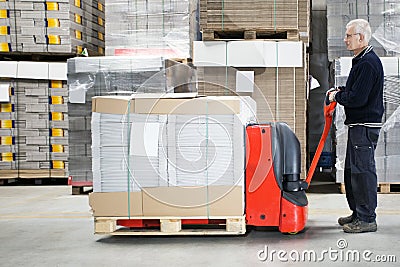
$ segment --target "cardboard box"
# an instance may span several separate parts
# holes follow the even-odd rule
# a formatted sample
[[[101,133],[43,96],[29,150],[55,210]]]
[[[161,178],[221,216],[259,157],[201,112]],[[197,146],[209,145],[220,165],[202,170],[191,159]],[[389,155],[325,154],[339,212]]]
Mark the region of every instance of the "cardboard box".
[[[196,66],[221,66],[244,67],[249,67],[253,68],[258,67],[303,67],[303,42],[283,41],[278,42],[272,41],[252,41],[246,40],[244,41],[229,41],[225,42],[221,41],[197,41],[193,42],[193,64]],[[246,54],[242,52],[246,50]]]
[[[128,110],[128,101],[130,101],[130,113],[133,113],[135,109],[134,103],[135,103],[131,98],[130,96],[98,96],[92,98],[92,111],[95,112],[101,113],[118,114],[126,114]]]
[[[210,114],[236,114],[240,113],[240,98],[235,96],[217,97],[208,97],[170,98],[167,94],[157,96],[145,98],[141,96],[134,96],[134,99],[130,96],[100,96],[92,98],[92,112],[115,114],[126,114],[128,110],[132,113],[145,114],[191,114],[195,115]],[[130,108],[126,107],[130,101]]]
[[[244,189],[240,186],[211,186],[207,187],[166,187],[144,188],[143,191],[143,215],[146,216],[242,216],[244,213]]]
[[[0,77],[4,77],[15,78],[17,77],[18,63],[19,62],[13,61],[10,62],[2,61],[0,63]]]
[[[130,216],[172,216],[176,217],[195,216],[242,216],[244,213],[244,189],[240,186],[211,186],[207,187],[165,187],[143,188],[143,192],[130,192]],[[92,208],[94,217],[124,217],[128,216],[128,201],[126,192],[111,192],[107,193],[93,193],[89,194],[89,204]]]
[[[52,80],[67,80],[67,65],[66,63],[50,62],[49,63],[49,79]]]
[[[202,42],[204,41],[193,41],[193,63],[198,66],[225,66],[227,61],[227,46],[228,42],[224,41]]]
[[[67,64],[60,62],[39,62],[17,61],[12,61],[8,62],[0,62],[0,77],[4,77],[26,79],[31,79],[56,80],[67,80]]]
[[[49,70],[48,63],[46,62],[19,62],[18,65],[18,69],[17,76],[18,78],[31,79],[48,79]]]
[[[226,97],[203,97],[184,99],[163,99],[165,98],[157,99],[146,98],[135,99],[135,113],[148,114],[191,114],[195,115],[212,114],[236,114],[240,113],[240,98],[228,96]]]
[[[143,214],[142,209],[142,192],[130,192],[130,214],[128,214],[128,192],[110,192],[108,193],[89,193],[89,204],[93,211],[93,216],[97,217],[104,216],[110,217],[113,216],[119,216],[124,217],[129,216],[140,216]]]
[[[268,29],[272,30],[281,29],[299,29],[298,20],[299,12],[298,0],[264,1],[247,1],[225,0],[222,5],[220,1],[215,1],[199,0],[200,4],[199,21],[201,30],[207,29],[220,30],[228,29],[232,31],[236,31],[246,29]]]

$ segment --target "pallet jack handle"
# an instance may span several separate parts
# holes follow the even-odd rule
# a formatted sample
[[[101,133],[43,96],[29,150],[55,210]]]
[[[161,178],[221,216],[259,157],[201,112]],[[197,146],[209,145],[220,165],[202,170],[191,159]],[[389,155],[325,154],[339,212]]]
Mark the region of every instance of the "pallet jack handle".
[[[312,161],[307,177],[305,181],[307,184],[307,189],[309,186],[314,173],[325,143],[325,142],[330,130],[333,118],[333,115],[337,102],[326,103],[329,101],[325,100],[324,103],[324,111],[325,123],[323,131],[321,138],[317,147],[317,149]]]

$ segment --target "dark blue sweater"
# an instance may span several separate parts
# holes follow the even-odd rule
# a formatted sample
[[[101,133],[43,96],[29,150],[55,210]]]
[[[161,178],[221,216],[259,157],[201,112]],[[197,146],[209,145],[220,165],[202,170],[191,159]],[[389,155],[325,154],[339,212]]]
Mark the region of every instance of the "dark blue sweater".
[[[345,124],[364,123],[381,123],[384,111],[383,100],[383,92],[384,74],[382,64],[379,58],[372,49],[367,48],[356,57],[352,59],[352,67],[346,83],[346,87],[336,94],[335,98],[338,103],[344,106],[346,117]]]

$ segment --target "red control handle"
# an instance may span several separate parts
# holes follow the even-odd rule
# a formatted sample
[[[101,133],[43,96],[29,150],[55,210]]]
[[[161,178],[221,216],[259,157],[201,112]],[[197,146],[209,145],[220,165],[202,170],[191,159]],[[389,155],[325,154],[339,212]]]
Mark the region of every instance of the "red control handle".
[[[317,148],[316,152],[314,156],[306,179],[306,182],[308,185],[307,189],[309,186],[314,173],[325,143],[327,137],[332,124],[333,114],[337,103],[336,102],[332,102],[327,105],[325,103],[324,107],[324,111],[325,123],[323,132]]]

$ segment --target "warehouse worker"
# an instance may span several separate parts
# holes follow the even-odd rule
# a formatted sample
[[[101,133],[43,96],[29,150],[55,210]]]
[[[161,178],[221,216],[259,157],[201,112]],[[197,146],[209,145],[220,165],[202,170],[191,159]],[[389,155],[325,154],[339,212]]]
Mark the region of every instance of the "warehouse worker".
[[[384,110],[383,103],[383,90],[384,76],[382,64],[369,42],[371,35],[371,29],[369,23],[362,19],[356,19],[349,22],[346,26],[346,33],[344,40],[348,50],[353,52],[352,66],[345,87],[328,91],[329,101],[335,101],[344,106],[346,118],[345,123],[348,127],[348,136],[344,175],[344,180],[348,204],[352,212],[351,216],[338,218],[338,223],[343,226],[344,232],[349,233],[376,232],[377,228],[375,210],[377,206],[377,178],[374,154],[378,139]]]

